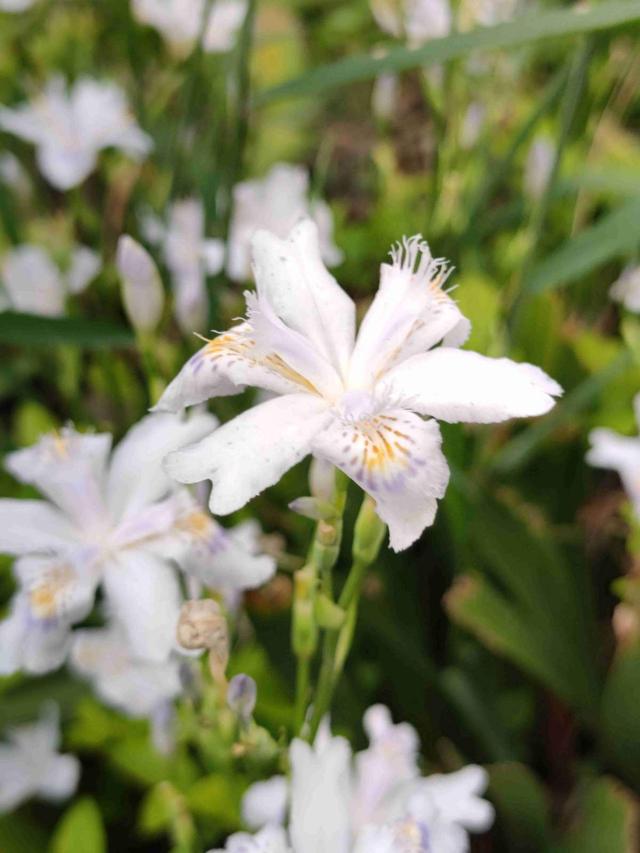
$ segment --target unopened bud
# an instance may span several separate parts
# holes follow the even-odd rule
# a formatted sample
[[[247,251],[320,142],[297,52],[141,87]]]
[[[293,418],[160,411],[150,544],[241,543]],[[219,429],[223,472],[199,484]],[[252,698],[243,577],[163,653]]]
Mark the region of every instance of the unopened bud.
[[[209,649],[215,651],[218,657],[222,659],[228,657],[228,648],[229,644],[227,622],[218,604],[212,599],[186,601],[182,607],[177,628],[177,641],[183,648],[191,650],[200,650]]]
[[[312,457],[309,472],[309,481],[311,493],[314,497],[331,504],[334,500],[335,494],[335,469],[332,464],[323,459]]]
[[[386,525],[378,516],[375,510],[375,502],[367,495],[363,500],[355,525],[353,543],[353,555],[355,559],[367,565],[375,561],[386,532]]]
[[[154,331],[161,318],[164,302],[164,294],[160,277],[154,261],[149,254],[141,245],[128,235],[122,235],[118,241],[116,263],[121,278],[123,303],[129,320],[134,329],[140,333],[148,333]]]
[[[315,497],[305,496],[296,499],[289,503],[289,509],[305,517],[316,521],[323,520],[330,520],[336,517],[336,511],[334,505],[324,500]]]
[[[292,645],[296,656],[307,659],[311,658],[316,650],[318,639],[318,629],[315,617],[316,585],[317,581],[311,565],[306,567],[296,572],[294,579],[294,594],[292,628]]]
[[[257,688],[254,679],[245,674],[238,674],[231,679],[228,686],[227,697],[227,704],[237,715],[244,724],[247,724],[251,718],[256,703],[257,695]]]

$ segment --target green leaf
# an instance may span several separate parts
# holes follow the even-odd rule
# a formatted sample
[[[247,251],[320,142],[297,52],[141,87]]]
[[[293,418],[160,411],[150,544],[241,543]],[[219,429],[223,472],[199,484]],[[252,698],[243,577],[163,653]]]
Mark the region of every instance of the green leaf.
[[[48,837],[40,826],[26,817],[18,811],[14,813],[0,816],[0,850],[4,853],[34,853],[34,851],[46,850]]]
[[[506,837],[508,849],[520,853],[538,853],[549,848],[551,833],[549,804],[543,787],[529,768],[519,763],[512,762],[492,765],[488,768],[490,779],[488,795],[496,807],[498,816],[497,825]]]
[[[602,777],[588,782],[580,798],[578,820],[566,835],[564,842],[557,853],[626,853],[635,853],[637,839],[636,832],[639,815],[638,800],[612,778]]]
[[[634,785],[640,785],[640,649],[637,645],[619,652],[615,659],[606,681],[602,700],[601,729],[604,749],[617,769]]]
[[[257,97],[257,103],[261,104],[287,97],[317,94],[357,81],[369,80],[386,73],[395,73],[419,67],[426,67],[466,56],[476,50],[512,49],[551,38],[571,36],[610,28],[640,20],[640,7],[636,0],[621,0],[601,4],[587,9],[553,10],[519,17],[511,22],[491,27],[482,27],[466,33],[455,33],[444,38],[432,40],[417,49],[398,47],[389,50],[384,57],[374,57],[369,54],[346,58],[331,64],[318,67],[299,77],[267,90]]]
[[[638,223],[640,219],[640,199],[635,198],[602,218],[596,223],[568,241],[532,269],[524,284],[525,290],[531,293],[538,293],[566,285],[582,277],[608,261],[629,254],[634,251],[640,242]]]
[[[186,800],[191,811],[196,815],[213,819],[218,825],[226,830],[231,831],[239,828],[241,823],[240,812],[240,800],[246,785],[242,778],[233,775],[229,773],[216,773],[204,777],[196,781],[186,794]]]
[[[0,315],[0,343],[19,346],[48,348],[55,344],[66,344],[91,349],[103,349],[133,346],[135,341],[133,333],[126,328],[107,321],[65,317],[47,317],[3,311]]]
[[[98,805],[92,798],[85,797],[72,804],[62,817],[55,830],[50,847],[50,853],[107,853],[107,840],[101,814]]]

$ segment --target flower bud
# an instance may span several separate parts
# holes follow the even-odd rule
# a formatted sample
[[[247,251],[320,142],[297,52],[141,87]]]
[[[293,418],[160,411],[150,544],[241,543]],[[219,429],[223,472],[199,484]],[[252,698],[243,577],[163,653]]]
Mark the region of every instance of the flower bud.
[[[325,460],[312,457],[309,472],[309,483],[312,496],[326,503],[333,503],[335,496],[335,469],[333,465]]]
[[[229,644],[227,622],[218,605],[213,599],[187,601],[182,607],[177,628],[177,641],[183,648],[191,650],[200,650],[209,649],[215,651],[219,658],[227,658]]]
[[[256,703],[257,693],[257,688],[254,679],[245,674],[238,674],[231,679],[228,686],[227,699],[227,703],[230,709],[235,712],[244,724],[247,724],[251,718]]]
[[[353,543],[353,554],[354,558],[367,565],[375,561],[386,532],[386,525],[378,516],[375,511],[375,503],[368,495],[363,501],[355,525]]]
[[[289,509],[305,517],[316,521],[323,520],[329,520],[336,517],[336,511],[334,505],[317,497],[305,496],[293,500],[289,504]]]
[[[154,261],[149,254],[141,245],[128,235],[122,235],[118,242],[116,264],[121,278],[123,304],[129,320],[136,332],[147,333],[154,331],[161,318],[164,302],[164,294],[160,277]]]

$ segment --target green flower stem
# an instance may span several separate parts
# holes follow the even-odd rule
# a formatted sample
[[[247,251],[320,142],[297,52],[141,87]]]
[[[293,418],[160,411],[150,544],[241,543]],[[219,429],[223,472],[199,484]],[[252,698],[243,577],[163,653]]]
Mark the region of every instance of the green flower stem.
[[[353,546],[353,560],[347,579],[339,597],[338,605],[345,613],[345,618],[340,628],[326,631],[324,640],[322,661],[314,703],[313,712],[306,734],[310,742],[314,739],[322,719],[329,710],[335,689],[349,653],[354,635],[360,596],[367,569],[376,559],[386,531],[386,526],[375,513],[375,505],[371,497],[365,496],[355,526]]]
[[[324,595],[332,600],[332,571],[338,557],[342,535],[343,520],[348,480],[340,472],[336,472],[335,490],[333,500],[335,513],[331,519],[318,521],[305,565],[295,573],[292,630],[292,647],[297,660],[295,709],[294,720],[295,731],[299,732],[303,728],[309,695],[310,675],[310,664],[317,650],[319,630],[317,614],[317,595],[319,585]]]

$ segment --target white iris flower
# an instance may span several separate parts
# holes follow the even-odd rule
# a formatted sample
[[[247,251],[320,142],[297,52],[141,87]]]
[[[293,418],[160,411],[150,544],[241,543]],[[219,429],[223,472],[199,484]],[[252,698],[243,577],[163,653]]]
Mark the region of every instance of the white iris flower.
[[[208,53],[222,53],[231,50],[235,45],[238,33],[246,16],[249,0],[216,0],[205,24],[204,19],[206,0],[132,0],[132,13],[139,22],[153,27],[158,30],[173,52],[180,58],[189,54],[195,45],[201,32],[203,32],[202,45],[204,51]]]
[[[591,446],[585,460],[592,466],[616,471],[633,506],[636,517],[640,520],[640,438],[636,436],[626,436],[607,428],[597,428],[592,430],[589,437]],[[640,428],[640,393],[634,398],[634,409],[637,422]]]
[[[75,792],[80,774],[80,763],[75,756],[58,753],[60,740],[58,708],[54,705],[48,705],[44,709],[38,722],[13,728],[6,732],[7,741],[0,744],[0,813],[10,812],[32,797],[55,801],[65,800]]]
[[[421,237],[406,239],[392,250],[392,261],[382,265],[379,289],[356,335],[355,305],[322,264],[317,228],[309,219],[296,226],[285,241],[263,230],[253,238],[253,263],[257,292],[247,294],[247,319],[209,342],[190,359],[159,401],[157,410],[176,411],[212,397],[234,394],[251,385],[278,395],[238,416],[201,441],[167,457],[167,472],[183,484],[211,479],[210,509],[222,515],[238,510],[310,453],[339,467],[375,500],[378,516],[389,525],[391,547],[399,551],[409,546],[434,519],[439,498],[444,495],[449,475],[437,421],[488,423],[542,414],[552,407],[561,387],[537,367],[459,349],[471,326],[444,288],[449,269],[443,260],[433,258]]]
[[[175,643],[175,631],[182,598],[175,564],[207,586],[239,590],[258,586],[274,574],[274,559],[251,552],[245,545],[245,532],[224,531],[201,507],[186,489],[176,489],[161,469],[161,461],[167,452],[206,435],[218,422],[207,413],[196,413],[187,420],[171,415],[151,415],[136,424],[111,454],[110,434],[81,434],[68,427],[59,434],[45,436],[34,446],[8,454],[6,469],[22,482],[36,487],[47,500],[0,499],[0,552],[17,556],[13,569],[19,585],[8,616],[0,625],[0,673],[10,673],[20,669],[40,673],[61,665],[70,649],[72,625],[85,618],[92,609],[97,587],[101,585],[108,613],[122,625],[134,656],[152,661],[166,661]]]
[[[45,316],[62,316],[65,312],[65,303],[68,294],[76,294],[82,292],[97,275],[101,267],[101,260],[97,253],[85,246],[77,246],[72,249],[69,264],[65,272],[61,271],[47,252],[42,247],[23,243],[7,252],[0,263],[0,279],[6,298],[6,308],[21,312]]]
[[[453,773],[421,777],[418,766],[418,739],[415,730],[408,724],[394,725],[387,708],[378,704],[365,713],[365,727],[371,743],[367,749],[353,756],[347,741],[340,737],[332,737],[326,724],[320,731],[313,746],[296,738],[289,749],[291,776],[287,791],[280,777],[275,777],[276,787],[262,782],[250,787],[244,796],[243,813],[255,827],[255,816],[262,814],[270,818],[258,834],[238,833],[227,840],[226,852],[311,853],[397,853],[468,853],[470,832],[482,832],[490,827],[494,818],[494,807],[480,796],[487,786],[487,773],[480,767],[471,765]],[[278,816],[286,812],[286,799],[290,802],[287,832],[278,824]]]
[[[51,185],[60,190],[67,190],[82,183],[96,167],[97,157],[101,150],[111,147],[119,148],[135,159],[143,158],[153,147],[150,137],[139,128],[129,110],[124,92],[113,82],[103,82],[87,77],[79,78],[68,90],[63,78],[58,76],[49,80],[43,92],[32,101],[14,108],[0,107],[0,128],[36,145],[38,166],[43,175]]]
[[[309,199],[309,175],[304,167],[279,162],[273,166],[264,178],[237,183],[233,191],[233,215],[230,225],[227,264],[227,274],[234,281],[244,282],[249,279],[251,271],[251,239],[259,229],[267,229],[278,237],[284,238],[301,218],[309,216],[317,225],[322,259],[329,267],[341,263],[343,256],[341,250],[333,243],[333,221],[331,209],[322,199]]]

